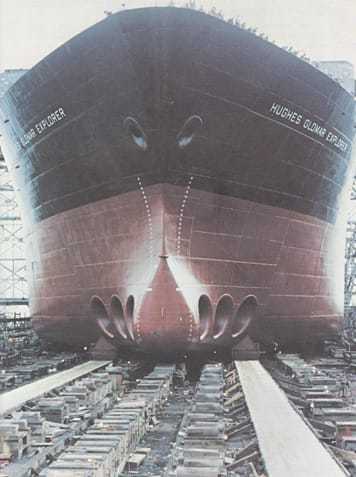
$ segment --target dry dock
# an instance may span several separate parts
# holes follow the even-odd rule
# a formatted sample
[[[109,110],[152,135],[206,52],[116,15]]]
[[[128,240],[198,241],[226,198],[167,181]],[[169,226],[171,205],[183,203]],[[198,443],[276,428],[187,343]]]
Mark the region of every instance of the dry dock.
[[[0,395],[0,416],[5,415],[18,408],[26,402],[37,398],[55,389],[65,385],[77,379],[107,366],[111,361],[89,361],[72,368],[52,375],[23,386]]]
[[[269,477],[299,477],[303,476],[314,477],[340,477],[348,475],[322,444],[311,429],[288,401],[287,397],[259,362],[255,361],[235,362],[239,375],[250,414],[257,434],[259,446],[264,460]]]

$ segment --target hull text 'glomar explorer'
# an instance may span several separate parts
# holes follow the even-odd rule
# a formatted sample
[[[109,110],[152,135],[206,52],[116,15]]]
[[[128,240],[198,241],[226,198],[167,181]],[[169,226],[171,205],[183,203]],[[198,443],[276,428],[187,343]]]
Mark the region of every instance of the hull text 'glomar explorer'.
[[[231,347],[247,333],[260,342],[278,341],[286,350],[315,345],[336,331],[342,312],[342,302],[335,293],[341,262],[333,247],[339,230],[336,222],[341,194],[348,174],[352,135],[353,99],[343,88],[311,65],[247,31],[200,12],[175,8],[147,8],[116,13],[67,42],[26,73],[9,91],[2,102],[1,130],[5,140],[5,155],[20,187],[29,234],[29,242],[32,315],[39,334],[49,341],[65,346],[85,346],[103,335],[120,350],[175,356],[192,352],[206,353]]]

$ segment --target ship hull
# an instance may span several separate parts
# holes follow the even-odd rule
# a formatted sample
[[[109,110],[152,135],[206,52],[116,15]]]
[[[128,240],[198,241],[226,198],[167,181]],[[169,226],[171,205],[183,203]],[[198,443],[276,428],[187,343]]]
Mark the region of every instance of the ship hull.
[[[29,240],[31,307],[35,324],[41,337],[64,346],[85,346],[103,336],[119,350],[164,355],[229,349],[247,334],[264,343],[277,342],[287,350],[318,346],[323,338],[335,335],[342,315],[342,258],[340,209],[351,168],[354,102],[345,90],[307,63],[244,30],[204,14],[185,9],[153,8],[117,13],[79,35],[39,63],[12,87],[1,103],[5,156],[19,186]]]
[[[150,354],[163,353],[162,346],[169,350],[168,354],[182,354],[200,351],[205,353],[230,348],[240,340],[244,332],[239,313],[246,301],[256,303],[247,332],[256,340],[263,343],[276,342],[286,350],[313,349],[324,339],[337,333],[342,311],[342,304],[336,295],[337,265],[330,251],[331,242],[341,231],[324,221],[285,209],[197,190],[193,188],[194,180],[192,175],[185,187],[163,184],[145,187],[138,177],[137,190],[64,212],[41,222],[30,235],[30,246],[39,247],[42,265],[32,276],[32,307],[34,323],[40,335],[50,342],[84,346],[97,340],[101,332],[113,345],[124,351],[130,349]],[[198,306],[202,296],[208,297],[212,310],[206,313]],[[127,312],[128,297],[135,297],[132,313]],[[122,305],[122,315],[117,314],[117,300]],[[103,307],[93,307],[93,299]]]

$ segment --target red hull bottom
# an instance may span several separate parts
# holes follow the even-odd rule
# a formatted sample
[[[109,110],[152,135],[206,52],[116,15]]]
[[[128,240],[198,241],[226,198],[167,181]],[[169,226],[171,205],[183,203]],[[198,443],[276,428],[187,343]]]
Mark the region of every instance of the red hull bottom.
[[[146,187],[138,176],[137,190],[61,213],[37,224],[30,236],[30,254],[38,258],[32,265],[32,314],[39,335],[48,341],[65,346],[83,346],[95,341],[102,335],[119,349],[166,355],[195,351],[206,352],[216,349],[228,349],[248,333],[256,340],[266,343],[276,341],[287,351],[316,345],[337,332],[342,313],[342,296],[335,297],[336,281],[341,274],[333,246],[338,230],[329,224],[318,219],[291,211],[194,189],[194,177],[190,178],[185,188],[164,184]]]

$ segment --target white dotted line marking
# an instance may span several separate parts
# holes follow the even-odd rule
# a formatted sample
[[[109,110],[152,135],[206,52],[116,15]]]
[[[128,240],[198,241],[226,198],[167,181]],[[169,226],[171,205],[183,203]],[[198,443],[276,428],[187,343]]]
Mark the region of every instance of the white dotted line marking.
[[[181,248],[182,229],[183,225],[183,219],[184,211],[189,195],[194,177],[192,176],[191,175],[187,186],[185,190],[185,191],[179,212],[177,223],[177,240],[176,238],[177,246],[177,254],[180,254]]]
[[[141,332],[141,330],[140,315],[138,315],[137,318],[137,322],[135,328],[136,328],[136,332],[137,340],[138,342],[142,342],[143,340]]]
[[[189,317],[189,325],[188,340],[192,341],[193,331],[193,319],[191,314]]]
[[[142,183],[141,177],[138,176],[137,179],[139,188],[141,192],[143,199],[146,211],[147,217],[147,223],[149,231],[149,252],[151,259],[153,256],[153,232],[152,215],[151,210],[147,196]]]

